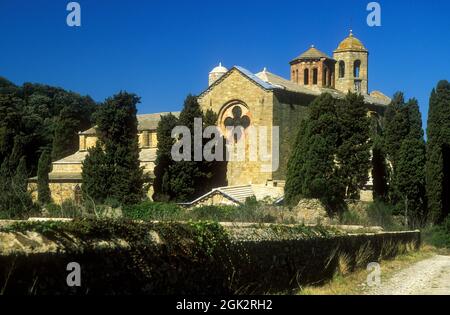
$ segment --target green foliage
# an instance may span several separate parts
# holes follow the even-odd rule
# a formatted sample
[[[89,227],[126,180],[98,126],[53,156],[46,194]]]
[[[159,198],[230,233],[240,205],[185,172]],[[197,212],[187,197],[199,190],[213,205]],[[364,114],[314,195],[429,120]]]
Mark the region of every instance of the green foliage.
[[[450,83],[447,81],[440,81],[437,86],[432,92],[430,97],[427,130],[427,160],[426,171],[427,193],[429,203],[430,217],[431,221],[435,223],[443,222],[441,221],[450,214],[450,122]]]
[[[389,172],[389,168],[387,164],[386,155],[383,143],[382,136],[375,135],[373,139],[372,156],[372,168],[373,190],[373,196],[374,200],[379,201],[386,202],[388,199],[388,186]]]
[[[445,219],[438,225],[430,227],[423,232],[425,241],[430,244],[439,248],[450,248],[450,216]]]
[[[336,153],[337,162],[339,166],[338,173],[340,180],[346,189],[345,197],[348,199],[359,199],[359,192],[367,182],[370,166],[370,121],[367,116],[367,108],[362,95],[348,93],[345,99],[338,104],[337,109],[337,114],[339,121],[340,138]]]
[[[138,122],[136,116],[137,111],[136,105],[140,101],[136,95],[121,92],[112,98],[108,98],[95,115],[99,137],[99,144],[89,152],[94,155],[83,162],[83,191],[85,198],[99,202],[103,202],[107,197],[116,199],[123,204],[131,204],[140,202],[145,194],[144,183],[146,179],[140,166],[138,140],[137,136],[138,130]],[[102,181],[107,182],[99,187],[94,186]]]
[[[270,223],[279,222],[280,212],[281,210],[277,208],[274,209],[253,200],[249,200],[241,206],[201,206],[190,209],[186,209],[172,203],[165,203],[146,201],[139,204],[124,207],[123,212],[125,217],[133,220],[154,221],[192,221],[237,222]],[[293,223],[290,219],[283,223]]]
[[[334,161],[339,139],[340,129],[336,109],[336,101],[331,95],[324,93],[316,99],[311,105],[309,118],[302,122],[292,155],[288,164],[288,171],[285,192],[285,198],[288,203],[293,204],[301,198],[319,198],[327,206],[328,210],[335,211],[339,210],[342,205],[345,191],[343,186],[338,177],[336,165]]]
[[[78,146],[77,137],[79,131],[90,126],[92,114],[96,107],[95,102],[89,97],[84,97],[72,92],[66,91],[62,89],[44,85],[27,83],[19,87],[14,85],[3,78],[0,88],[0,164],[8,157],[17,164],[21,157],[25,155],[27,162],[27,167],[30,176],[35,176],[37,172],[37,165],[42,151],[49,148],[55,152],[54,158],[60,158],[63,154],[75,152]]]
[[[207,127],[216,125],[217,121],[217,116],[213,111],[209,110],[205,113],[202,112],[199,104],[195,96],[189,95],[185,100],[183,109],[178,120],[174,116],[170,115],[162,118],[157,130],[158,144],[157,156],[155,170],[154,191],[155,189],[154,199],[158,201],[173,201],[186,202],[191,201],[215,187],[226,185],[226,162],[210,161],[194,161],[193,150],[192,146],[195,145],[194,136],[194,120],[200,118],[203,122],[202,130]],[[171,149],[176,140],[171,137],[172,129],[177,125],[189,128],[191,135],[191,150],[189,153],[192,160],[173,161],[171,155]],[[202,145],[206,144],[205,138]],[[189,149],[185,147],[184,150]]]
[[[417,100],[412,99],[405,103],[402,93],[397,93],[394,97],[393,101],[386,113],[386,129],[384,134],[385,148],[392,166],[390,181],[390,186],[389,197],[390,203],[398,208],[408,220],[410,225],[415,226],[420,226],[426,223],[426,214],[427,202],[425,184],[425,174],[426,152],[421,116]]]
[[[58,101],[67,105],[60,111],[54,122],[54,134],[52,146],[52,160],[58,160],[74,153],[79,149],[79,135],[74,131],[84,131],[91,127],[91,117],[93,112],[94,104],[93,100],[89,97],[83,97],[76,95],[72,96],[66,95],[58,95]]]
[[[351,225],[374,226],[381,226],[384,230],[393,231],[399,231],[405,229],[403,226],[396,222],[394,214],[395,207],[387,203],[379,201],[377,201],[368,205],[367,208],[358,210],[354,208],[352,208],[342,213],[340,220],[340,224]]]
[[[386,153],[390,162],[395,166],[397,162],[398,158],[398,153],[400,149],[402,141],[408,136],[410,128],[409,123],[408,113],[408,109],[405,103],[403,93],[397,92],[394,96],[391,103],[386,111],[385,116],[385,130],[384,134],[385,148]]]
[[[410,225],[413,226],[423,226],[426,222],[426,209],[425,170],[425,154],[426,156],[424,140],[422,140],[412,138],[404,140],[400,148],[398,164],[397,163],[394,185],[403,198],[405,209],[405,216],[411,220]]]
[[[170,114],[161,116],[161,119],[158,124],[157,131],[157,149],[154,173],[155,177],[153,185],[154,191],[153,199],[159,201],[167,201],[174,197],[172,192],[171,192],[169,183],[170,179],[169,170],[171,165],[173,165],[173,161],[171,157],[171,151],[172,147],[175,142],[175,139],[171,137],[171,133],[178,123],[178,119],[170,113]]]
[[[173,193],[174,197],[173,199],[180,202],[186,202],[194,200],[197,197],[203,192],[204,182],[209,176],[205,172],[204,166],[202,161],[194,161],[194,122],[196,118],[203,118],[203,114],[196,97],[192,95],[188,95],[184,103],[183,109],[180,114],[179,125],[189,128],[191,136],[191,150],[189,153],[191,157],[191,161],[179,161],[170,166],[169,172],[170,176],[170,188]]]
[[[51,202],[51,194],[49,186],[49,174],[51,170],[51,159],[50,154],[45,150],[41,155],[38,164],[38,182],[37,180],[38,200],[40,204],[46,204]]]
[[[12,171],[8,158],[4,160],[0,168],[0,218],[13,219],[26,218],[29,214],[33,213],[36,209],[32,202],[31,196],[27,190],[27,180],[28,174],[26,168],[25,158],[21,158],[16,170]]]
[[[45,216],[53,218],[78,218],[85,217],[85,213],[83,211],[83,206],[77,204],[71,200],[66,200],[60,205],[55,204],[51,203],[46,204],[44,208],[46,212]]]
[[[88,200],[100,203],[108,197],[111,185],[109,178],[113,171],[111,165],[106,156],[99,141],[95,147],[88,149],[88,154],[83,162],[82,171],[82,179],[83,185],[81,186],[84,198]]]
[[[157,202],[145,201],[135,205],[125,206],[123,212],[125,217],[134,220],[153,221],[170,221],[175,220],[179,217],[181,212],[181,208],[177,205],[172,203],[163,203]]]
[[[201,195],[210,191],[214,188],[220,187],[227,186],[227,182],[226,175],[227,171],[226,150],[226,140],[223,136],[221,139],[215,139],[215,136],[210,138],[205,138],[203,141],[203,148],[209,141],[217,141],[211,151],[214,154],[222,152],[222,161],[215,161],[217,160],[210,161],[202,160],[202,171],[205,176],[204,185],[198,193]],[[213,127],[220,135],[220,131],[217,126],[218,122],[218,114],[209,108],[203,115],[203,126],[204,130],[209,127]],[[220,145],[220,141],[223,141],[223,148],[217,147]]]
[[[376,226],[380,226],[387,230],[394,230],[398,231],[403,229],[399,224],[395,222],[393,214],[394,207],[386,203],[382,202],[375,202],[370,204],[367,210],[367,214],[369,221],[369,225]]]

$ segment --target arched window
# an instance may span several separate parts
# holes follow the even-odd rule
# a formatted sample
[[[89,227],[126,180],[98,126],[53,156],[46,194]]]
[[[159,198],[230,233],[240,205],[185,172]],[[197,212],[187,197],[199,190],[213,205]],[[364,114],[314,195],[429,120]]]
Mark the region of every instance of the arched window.
[[[317,85],[318,83],[318,70],[319,69],[315,68],[313,70],[313,85]]]
[[[354,63],[354,76],[355,78],[359,78],[360,76],[360,72],[361,62],[360,60],[356,60]]]
[[[309,69],[305,69],[304,72],[304,85],[309,85]]]
[[[344,61],[340,61],[339,64],[339,78],[344,78],[345,76],[345,63]]]

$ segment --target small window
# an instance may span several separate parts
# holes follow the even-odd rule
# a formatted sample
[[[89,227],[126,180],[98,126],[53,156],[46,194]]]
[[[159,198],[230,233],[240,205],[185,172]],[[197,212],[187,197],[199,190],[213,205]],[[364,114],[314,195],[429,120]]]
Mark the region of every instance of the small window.
[[[82,201],[82,191],[80,186],[78,185],[76,185],[74,189],[74,200],[76,204],[80,204]]]
[[[317,85],[318,83],[318,69],[316,68],[314,69],[313,70],[313,85]]]
[[[360,76],[360,72],[361,62],[360,60],[356,60],[354,63],[354,76],[355,78],[359,78]]]
[[[304,72],[304,85],[309,85],[309,69],[305,69]]]
[[[345,63],[344,61],[340,61],[339,64],[339,78],[344,78],[345,76]]]

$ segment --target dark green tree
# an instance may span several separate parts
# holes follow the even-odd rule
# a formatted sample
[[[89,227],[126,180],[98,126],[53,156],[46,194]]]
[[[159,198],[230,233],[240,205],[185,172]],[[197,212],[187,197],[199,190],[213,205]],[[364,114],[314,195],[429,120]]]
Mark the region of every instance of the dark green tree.
[[[404,211],[404,215],[407,220],[405,225],[413,227],[421,227],[426,221],[426,206],[425,173],[426,154],[424,141],[413,137],[409,137],[402,142],[398,156],[398,164],[396,168],[396,174],[394,183],[403,201]]]
[[[372,168],[373,190],[373,196],[374,200],[386,202],[388,197],[388,190],[389,168],[387,164],[386,154],[384,148],[382,136],[378,135],[373,136],[372,157]]]
[[[427,160],[426,171],[427,191],[430,216],[430,220],[434,223],[441,223],[450,213],[450,83],[444,80],[439,82],[436,88],[432,90],[430,98],[427,131]]]
[[[388,107],[385,114],[385,129],[384,136],[385,146],[385,150],[389,160],[395,168],[396,163],[398,158],[398,153],[400,149],[402,141],[406,138],[409,133],[409,115],[408,110],[406,106],[404,98],[403,93],[397,92],[394,96],[391,103]]]
[[[299,128],[293,148],[291,155],[288,161],[286,182],[285,189],[285,199],[288,204],[293,205],[297,204],[302,197],[303,193],[304,173],[303,171],[306,157],[307,157],[309,131],[308,128],[309,119],[304,119],[300,124]]]
[[[338,176],[335,158],[339,141],[340,129],[336,108],[336,100],[329,94],[325,93],[320,96],[311,104],[309,118],[303,122],[298,135],[293,153],[289,161],[287,179],[285,191],[287,202],[292,203],[303,197],[306,198],[319,198],[330,211],[336,211],[341,210],[342,205],[345,195],[345,189]]]
[[[202,172],[205,174],[206,178],[202,191],[199,191],[199,195],[208,192],[214,188],[226,186],[227,184],[226,174],[227,172],[226,149],[226,139],[222,136],[216,140],[215,137],[219,137],[218,135],[220,132],[217,126],[218,120],[218,116],[215,112],[209,109],[203,114],[203,123],[204,129],[210,127],[215,128],[217,134],[215,136],[208,139],[204,139],[203,146],[204,144],[204,148],[208,142],[213,141],[217,141],[215,146],[212,151],[213,155],[217,153],[222,152],[219,160],[208,161],[204,160],[202,164]]]
[[[192,95],[188,95],[184,103],[183,109],[180,115],[178,125],[186,127],[190,130],[191,144],[190,160],[185,160],[177,162],[170,166],[169,170],[170,180],[170,188],[174,195],[174,199],[177,201],[184,202],[191,201],[198,197],[204,189],[204,183],[208,176],[205,172],[203,161],[194,161],[194,154],[195,146],[200,146],[199,150],[202,150],[203,142],[196,143],[194,140],[194,125],[195,119],[203,119],[203,114],[196,97]]]
[[[367,115],[367,109],[363,96],[352,93],[350,93],[337,105],[340,131],[340,138],[336,156],[339,167],[338,172],[341,181],[346,188],[346,198],[351,199],[358,199],[360,191],[368,181],[370,166],[370,150],[371,146],[370,135],[370,121]]]
[[[171,112],[170,114],[161,116],[161,119],[158,124],[157,131],[157,149],[154,173],[155,177],[153,185],[154,192],[153,199],[157,201],[167,201],[174,197],[170,189],[170,180],[169,169],[173,162],[171,155],[171,151],[172,147],[175,142],[175,139],[171,137],[171,131],[178,125],[178,120]]]
[[[28,214],[35,210],[32,201],[30,194],[27,190],[27,181],[28,173],[26,169],[26,164],[24,156],[19,162],[16,170],[12,171],[10,167],[11,164],[8,158],[4,160],[0,168],[0,216],[12,219],[21,219],[26,218]]]
[[[41,155],[38,164],[38,182],[37,180],[38,200],[40,204],[46,204],[51,202],[51,194],[49,186],[49,174],[51,171],[51,159],[50,155],[48,151],[44,151]]]
[[[104,202],[108,198],[111,188],[111,179],[113,172],[112,164],[107,159],[104,151],[99,140],[95,147],[88,149],[88,154],[83,162],[82,171],[82,181],[83,185],[81,186],[84,199],[91,202],[100,203]]]
[[[83,179],[101,174],[105,171],[105,178],[93,178],[89,181],[98,182],[106,179],[109,183],[106,192],[106,196],[123,204],[129,204],[138,203],[145,195],[144,185],[145,181],[143,170],[140,166],[139,156],[138,133],[137,109],[136,106],[140,100],[136,95],[123,92],[120,93],[106,100],[95,115],[101,148],[104,150],[104,158],[99,153],[95,158],[94,163],[99,161],[102,172],[97,172],[93,171],[95,165],[86,168],[86,161],[83,165]],[[88,183],[87,187],[83,189],[85,196],[93,198],[94,192],[88,189],[93,186]],[[97,196],[99,202],[104,202],[101,197]],[[96,150],[100,149],[99,145]]]
[[[387,118],[387,127],[384,134],[386,143],[386,150],[391,153],[388,156],[392,166],[390,181],[390,202],[395,205],[412,225],[419,225],[425,222],[427,202],[425,186],[425,161],[426,163],[424,133],[422,127],[422,120],[417,100],[411,99],[405,104],[403,98],[396,96],[394,99],[393,109]]]

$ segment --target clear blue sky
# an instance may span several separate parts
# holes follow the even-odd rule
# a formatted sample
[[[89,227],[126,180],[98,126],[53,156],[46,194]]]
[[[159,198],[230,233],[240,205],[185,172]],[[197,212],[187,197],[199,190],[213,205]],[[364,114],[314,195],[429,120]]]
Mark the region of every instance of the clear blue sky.
[[[427,114],[430,91],[440,79],[450,79],[450,1],[444,0],[421,1],[407,0],[378,0],[382,8],[382,26],[370,28],[366,23],[368,0],[315,1],[251,0],[177,0],[80,0],[82,11],[82,28],[71,28],[66,25],[66,6],[69,0],[0,0],[0,74],[17,84],[36,82],[54,85],[89,95],[99,102],[122,89],[142,96],[142,104],[138,107],[141,113],[179,110],[187,93],[198,94],[206,88],[208,72],[220,61],[226,66],[240,65],[256,73],[266,66],[270,72],[289,77],[289,61],[314,44],[329,55],[348,34],[350,26],[370,51],[369,89],[382,91],[390,96],[397,90],[404,91],[407,97],[418,97],[423,115]]]

